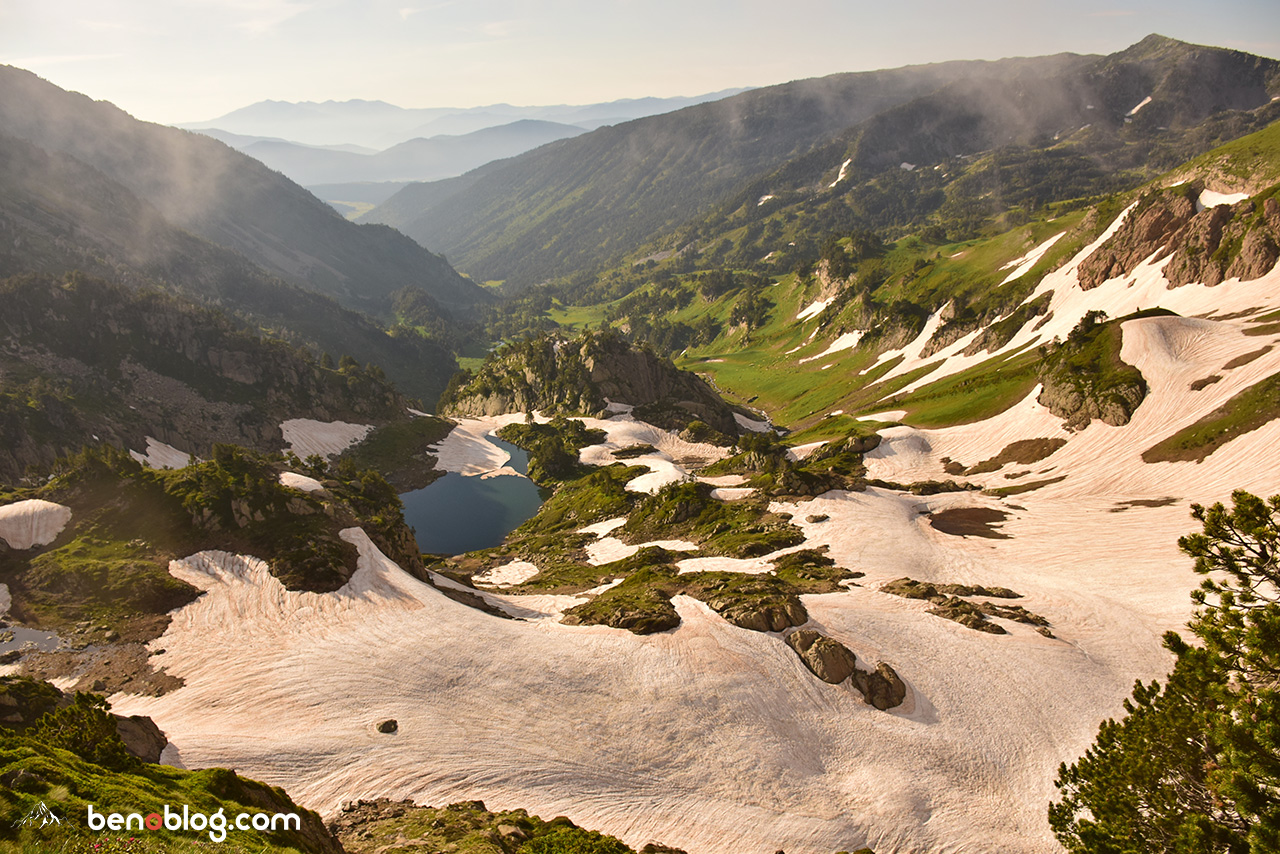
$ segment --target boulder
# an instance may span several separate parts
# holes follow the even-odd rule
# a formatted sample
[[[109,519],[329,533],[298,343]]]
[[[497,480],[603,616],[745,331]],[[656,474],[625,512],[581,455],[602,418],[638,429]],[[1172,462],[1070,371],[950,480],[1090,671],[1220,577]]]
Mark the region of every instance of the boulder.
[[[809,670],[822,680],[831,684],[840,684],[856,671],[856,656],[842,644],[813,630],[802,629],[791,633],[784,640],[797,654]]]
[[[168,743],[168,738],[150,717],[134,715],[126,717],[115,715],[117,732],[129,753],[148,763],[159,763],[162,751]]]
[[[864,701],[882,711],[901,705],[906,696],[906,686],[890,665],[880,661],[873,672],[857,670],[853,673],[854,684],[863,695]]]

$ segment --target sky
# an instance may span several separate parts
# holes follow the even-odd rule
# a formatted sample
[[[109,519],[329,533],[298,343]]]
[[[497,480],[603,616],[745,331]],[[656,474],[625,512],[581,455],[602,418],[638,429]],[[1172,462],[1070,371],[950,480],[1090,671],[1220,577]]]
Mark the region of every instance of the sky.
[[[358,0],[0,0],[0,62],[31,70],[61,87],[114,103],[139,118],[164,123],[205,121],[259,101],[383,100],[404,107],[466,107],[497,103],[525,105],[586,104],[633,97],[691,95],[829,74],[956,59],[993,59],[1064,52],[1109,54],[1153,33],[1280,58],[1280,5],[1274,0],[1200,0],[1041,2],[1037,0],[892,0]]]

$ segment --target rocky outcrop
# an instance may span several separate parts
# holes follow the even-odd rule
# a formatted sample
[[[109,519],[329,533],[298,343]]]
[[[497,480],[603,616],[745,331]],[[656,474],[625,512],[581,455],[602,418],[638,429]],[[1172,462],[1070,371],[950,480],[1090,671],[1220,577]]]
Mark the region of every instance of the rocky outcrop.
[[[1260,204],[1247,199],[1232,205],[1221,205],[1202,209],[1197,201],[1205,185],[1195,182],[1152,192],[1142,197],[1115,234],[1079,265],[1079,278],[1083,289],[1091,289],[1110,279],[1130,275],[1141,262],[1153,257],[1157,261],[1167,259],[1162,271],[1174,287],[1196,282],[1214,286],[1230,278],[1255,279],[1271,271],[1280,259],[1280,205],[1273,196]]]
[[[808,614],[798,597],[788,595],[773,601],[753,601],[734,596],[723,597],[711,596],[705,602],[729,622],[746,629],[762,632],[780,632],[790,627],[803,625],[808,619]]]
[[[855,686],[863,695],[865,701],[879,710],[884,711],[900,705],[906,698],[906,687],[894,669],[884,662],[879,662],[874,671],[855,670],[853,677]]]
[[[680,618],[670,600],[670,593],[656,586],[646,587],[634,576],[618,588],[613,588],[594,598],[566,610],[560,622],[569,625],[603,625],[630,631],[635,634],[644,635],[667,631],[680,626]],[[668,569],[664,573],[674,573],[674,569]],[[642,571],[642,575],[651,575]]]
[[[1064,376],[1051,373],[1042,377],[1042,389],[1037,398],[1038,402],[1064,421],[1067,428],[1073,430],[1085,429],[1094,418],[1112,426],[1122,426],[1128,423],[1133,413],[1146,396],[1145,382],[1138,381],[1119,383],[1108,388],[1105,393],[1091,393],[1091,388],[1074,376]]]
[[[839,684],[853,674],[856,668],[856,656],[842,644],[813,630],[798,630],[786,636],[785,641],[795,651],[802,661],[815,676],[830,684]]]
[[[666,429],[681,430],[699,420],[718,432],[736,436],[739,431],[731,409],[701,377],[678,369],[649,350],[632,348],[617,332],[588,333],[570,342],[544,336],[513,344],[491,357],[473,376],[451,386],[440,400],[440,412],[453,416],[476,417],[537,410],[549,414],[604,416],[608,401],[636,406],[637,416]]]
[[[801,629],[788,634],[785,641],[796,653],[804,664],[815,676],[830,684],[840,684],[851,678],[853,686],[862,694],[865,702],[882,711],[901,705],[906,696],[906,686],[890,665],[880,661],[871,672],[857,668],[856,656],[844,645],[812,629]]]

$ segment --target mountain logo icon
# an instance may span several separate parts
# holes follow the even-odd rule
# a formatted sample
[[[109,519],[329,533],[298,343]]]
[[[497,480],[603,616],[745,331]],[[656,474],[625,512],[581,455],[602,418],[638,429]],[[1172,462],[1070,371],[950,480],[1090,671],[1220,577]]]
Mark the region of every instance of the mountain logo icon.
[[[51,825],[62,825],[62,820],[54,814],[42,801],[38,806],[34,807],[28,814],[14,825],[18,827],[45,827]]]

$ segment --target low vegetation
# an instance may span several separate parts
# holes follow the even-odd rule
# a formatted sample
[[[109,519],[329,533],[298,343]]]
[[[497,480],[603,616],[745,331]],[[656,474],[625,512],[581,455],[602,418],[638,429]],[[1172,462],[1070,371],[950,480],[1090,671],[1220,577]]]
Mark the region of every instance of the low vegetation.
[[[548,487],[557,483],[578,478],[587,473],[588,468],[578,460],[583,447],[604,442],[606,438],[604,431],[587,429],[580,420],[566,418],[558,414],[549,424],[539,424],[532,421],[507,425],[497,433],[499,437],[525,450],[529,455],[528,475],[536,484]]]
[[[105,699],[84,693],[59,704],[50,686],[32,680],[4,677],[3,692],[10,707],[0,737],[0,852],[15,854],[50,851],[71,852],[122,851],[162,854],[209,849],[264,852],[271,854],[337,854],[342,850],[315,813],[297,806],[283,790],[237,776],[234,771],[214,768],[194,772],[143,762],[130,753],[122,740]],[[216,829],[177,831],[166,828],[92,831],[86,822],[90,804],[96,813],[146,816],[168,808],[211,816],[221,811],[228,819],[224,840]],[[296,830],[281,824],[262,832],[235,829],[234,818],[241,813],[299,814]],[[31,720],[38,714],[34,724],[7,723],[15,718]],[[44,824],[49,814],[58,822]]]
[[[416,416],[411,418],[392,421],[377,427],[363,439],[339,455],[338,462],[348,461],[358,470],[372,469],[379,472],[400,494],[422,488],[445,474],[436,467],[436,458],[430,449],[448,435],[453,426],[448,421],[432,416]]]

